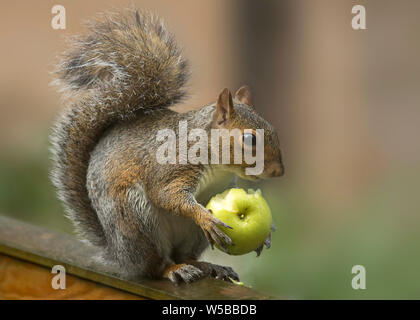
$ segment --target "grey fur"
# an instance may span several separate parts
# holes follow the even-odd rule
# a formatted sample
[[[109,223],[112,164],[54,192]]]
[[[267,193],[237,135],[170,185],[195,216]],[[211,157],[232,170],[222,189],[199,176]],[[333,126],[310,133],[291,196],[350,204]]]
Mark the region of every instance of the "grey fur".
[[[194,223],[191,219],[168,212],[155,206],[148,197],[144,189],[143,182],[139,180],[125,192],[124,202],[129,206],[126,210],[134,214],[137,233],[133,234],[131,239],[125,238],[121,229],[116,227],[119,211],[114,199],[110,196],[108,191],[113,188],[114,181],[107,181],[107,169],[118,154],[126,152],[139,162],[146,162],[155,161],[156,150],[159,145],[154,142],[158,131],[162,126],[158,123],[172,118],[173,124],[167,123],[172,127],[180,120],[187,120],[189,129],[200,127],[206,129],[214,111],[214,106],[208,106],[201,109],[199,117],[192,117],[190,113],[176,114],[169,110],[165,110],[149,115],[154,121],[143,121],[139,118],[129,123],[118,123],[107,131],[97,144],[91,154],[87,177],[87,187],[92,204],[105,231],[107,246],[104,261],[118,261],[121,272],[128,276],[152,276],[163,271],[159,269],[167,265],[180,263],[192,258],[198,258],[208,245],[207,241],[200,227]],[[218,191],[228,186],[233,177],[232,173],[209,166],[203,166],[202,173],[194,193],[199,203],[206,203],[215,192],[212,186],[218,185]],[[143,239],[147,239],[148,243],[152,244],[159,257],[158,263],[150,258],[150,252],[144,249]],[[149,127],[150,123],[154,123],[153,127]]]
[[[61,112],[55,124],[50,138],[53,163],[51,178],[60,199],[64,204],[68,217],[73,221],[78,232],[92,243],[101,246],[106,246],[106,238],[101,223],[91,205],[86,188],[86,176],[90,153],[106,129],[117,121],[133,119],[139,110],[166,108],[182,99],[186,94],[184,86],[189,74],[186,61],[182,57],[180,51],[173,39],[172,35],[167,32],[161,20],[149,13],[140,14],[136,11],[130,11],[128,15],[122,14],[106,15],[99,21],[90,22],[89,33],[85,36],[75,38],[69,51],[65,53],[56,71],[57,78],[54,83],[68,100],[66,107]],[[111,203],[105,206],[111,209]]]

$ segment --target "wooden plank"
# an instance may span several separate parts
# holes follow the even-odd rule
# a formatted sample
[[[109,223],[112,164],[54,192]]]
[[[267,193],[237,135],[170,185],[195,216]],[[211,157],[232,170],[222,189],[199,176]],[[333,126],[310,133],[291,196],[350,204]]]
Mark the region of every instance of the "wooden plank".
[[[55,274],[52,274],[50,269],[45,267],[8,256],[0,254],[0,300],[141,300],[145,298],[117,289],[113,288],[74,276],[66,274],[65,290],[60,289],[56,290],[52,288],[52,281]]]
[[[247,287],[236,285],[219,280],[206,278],[191,284],[183,284],[176,286],[166,280],[139,279],[138,281],[131,281],[118,277],[116,270],[102,264],[94,258],[99,254],[96,248],[76,239],[70,235],[59,233],[12,219],[4,216],[0,216],[0,253],[14,257],[50,268],[54,265],[64,265],[67,273],[105,285],[151,299],[192,299],[202,300],[211,299],[231,299],[235,300],[250,299],[270,299],[268,295],[261,294]]]

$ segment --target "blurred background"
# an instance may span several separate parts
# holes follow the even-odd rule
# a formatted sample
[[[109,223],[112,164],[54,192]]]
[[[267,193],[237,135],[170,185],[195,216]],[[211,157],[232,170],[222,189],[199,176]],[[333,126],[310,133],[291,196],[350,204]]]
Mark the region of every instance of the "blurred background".
[[[420,103],[420,2],[416,0],[372,0],[368,1],[304,0],[254,1],[250,0],[210,1],[179,0],[91,1],[72,0],[8,1],[0,4],[0,204],[0,214],[72,234],[72,226],[64,217],[48,177],[50,167],[48,145],[49,129],[60,107],[59,96],[49,84],[56,55],[64,50],[66,36],[84,31],[82,22],[101,11],[132,5],[153,10],[163,17],[182,45],[193,69],[190,85],[191,98],[178,108],[185,110],[212,102],[223,87],[230,87],[233,92],[244,83],[251,86],[258,111],[277,128],[283,149],[286,172],[284,178],[258,183],[272,209],[277,229],[273,236],[272,247],[256,259],[254,254],[232,258],[219,252],[205,252],[205,258],[234,266],[245,283],[258,290],[281,297],[312,299],[420,299],[420,201]],[[367,12],[367,30],[356,31],[351,28],[352,8],[356,4],[364,5]],[[66,7],[66,30],[53,30],[51,9],[56,3]],[[366,267],[366,290],[353,290],[351,269],[355,264]]]

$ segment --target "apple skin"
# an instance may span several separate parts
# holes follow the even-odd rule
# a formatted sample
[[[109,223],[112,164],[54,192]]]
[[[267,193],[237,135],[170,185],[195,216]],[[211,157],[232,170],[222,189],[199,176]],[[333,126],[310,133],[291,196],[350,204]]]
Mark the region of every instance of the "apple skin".
[[[260,247],[269,235],[271,231],[272,220],[271,211],[267,203],[263,197],[260,190],[255,191],[250,188],[247,193],[244,189],[237,188],[233,188],[225,191],[212,197],[206,207],[207,209],[211,210],[213,215],[234,229],[231,229],[220,226],[218,227],[229,236],[235,245],[227,245],[227,253],[231,255],[242,255],[253,251]]]

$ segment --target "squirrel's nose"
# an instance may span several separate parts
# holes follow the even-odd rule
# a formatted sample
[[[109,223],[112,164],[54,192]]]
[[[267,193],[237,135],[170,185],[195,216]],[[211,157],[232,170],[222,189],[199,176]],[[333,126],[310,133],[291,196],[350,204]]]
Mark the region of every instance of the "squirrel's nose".
[[[280,162],[275,162],[271,164],[270,163],[267,174],[272,177],[279,177],[283,175],[284,175],[284,167],[282,163]]]

